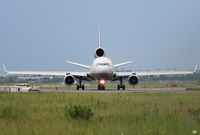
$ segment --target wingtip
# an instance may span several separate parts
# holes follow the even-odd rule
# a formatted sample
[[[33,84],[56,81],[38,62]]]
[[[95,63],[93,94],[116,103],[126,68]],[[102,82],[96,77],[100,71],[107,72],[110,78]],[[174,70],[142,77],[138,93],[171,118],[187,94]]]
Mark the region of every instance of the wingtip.
[[[197,71],[198,65],[196,64],[194,71],[194,73]]]
[[[70,61],[64,61],[69,64],[73,62]]]
[[[3,69],[6,74],[7,72],[7,70],[5,65],[3,63],[2,67],[3,65]]]
[[[127,63],[129,64],[133,62],[134,61],[128,61]]]

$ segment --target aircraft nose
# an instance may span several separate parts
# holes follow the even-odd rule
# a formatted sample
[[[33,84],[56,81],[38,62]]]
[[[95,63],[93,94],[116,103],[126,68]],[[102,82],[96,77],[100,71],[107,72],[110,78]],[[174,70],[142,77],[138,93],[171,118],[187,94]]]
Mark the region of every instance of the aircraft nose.
[[[112,70],[108,67],[103,67],[105,68],[101,68],[100,71],[102,73],[110,73],[111,71]]]

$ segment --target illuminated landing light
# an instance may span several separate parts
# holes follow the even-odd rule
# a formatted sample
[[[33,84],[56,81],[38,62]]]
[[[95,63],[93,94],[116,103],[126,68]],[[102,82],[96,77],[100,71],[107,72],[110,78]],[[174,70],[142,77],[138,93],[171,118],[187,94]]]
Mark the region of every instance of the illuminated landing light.
[[[102,85],[106,84],[105,83],[105,80],[101,80],[98,82]]]

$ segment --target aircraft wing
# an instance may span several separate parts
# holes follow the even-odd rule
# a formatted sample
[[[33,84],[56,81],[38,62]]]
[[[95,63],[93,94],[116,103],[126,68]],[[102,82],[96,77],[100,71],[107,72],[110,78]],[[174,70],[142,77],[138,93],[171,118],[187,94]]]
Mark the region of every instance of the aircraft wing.
[[[70,74],[71,75],[76,76],[74,77],[79,76],[87,76],[87,72],[71,72],[57,71],[7,71],[7,74],[12,75],[35,75],[50,76],[65,76]]]
[[[116,64],[113,66],[114,68],[126,65],[132,63],[132,61],[127,61],[129,62],[119,63],[121,64]]]
[[[142,76],[154,76],[158,75],[156,76],[163,75],[184,75],[193,74],[195,73],[197,69],[197,65],[196,65],[194,70],[192,71],[152,71],[136,72],[116,72],[116,76],[117,78],[120,77],[125,78],[131,75]]]
[[[60,76],[73,75],[75,78],[84,77],[82,78],[87,77],[88,72],[76,72],[60,71],[10,71],[6,70],[6,68],[4,64],[3,66],[4,72],[8,74],[9,75],[32,75],[47,76]]]

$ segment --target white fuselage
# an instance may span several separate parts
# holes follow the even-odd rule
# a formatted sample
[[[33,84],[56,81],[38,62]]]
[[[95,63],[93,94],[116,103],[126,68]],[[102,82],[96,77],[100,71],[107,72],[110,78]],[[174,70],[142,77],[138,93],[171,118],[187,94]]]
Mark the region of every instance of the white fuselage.
[[[95,59],[91,67],[90,72],[90,77],[92,77],[94,79],[99,80],[103,79],[104,80],[111,80],[113,76],[114,70],[112,62],[109,58],[105,57],[99,57]]]

